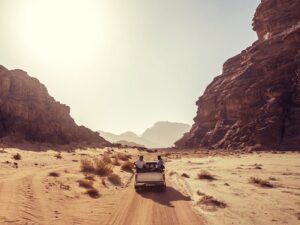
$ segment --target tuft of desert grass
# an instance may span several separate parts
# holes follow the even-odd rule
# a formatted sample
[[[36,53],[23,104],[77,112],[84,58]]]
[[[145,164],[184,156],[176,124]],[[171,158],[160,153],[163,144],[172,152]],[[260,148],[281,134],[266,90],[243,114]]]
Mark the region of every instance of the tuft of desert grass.
[[[121,160],[124,161],[128,161],[131,157],[131,155],[128,155],[127,153],[127,155],[123,153],[118,153],[116,157]]]
[[[85,177],[86,180],[95,181],[94,175],[86,174]]]
[[[86,192],[86,195],[87,193],[90,197],[95,198],[99,198],[100,196],[100,194],[98,190],[94,188],[90,189],[89,188]]]
[[[112,161],[108,153],[104,153],[103,158],[102,156],[102,160],[106,163],[112,163]]]
[[[249,183],[251,183],[258,186],[266,188],[272,188],[275,186],[268,181],[269,180],[264,180],[260,178],[254,177],[250,177],[249,179]]]
[[[205,195],[198,201],[198,204],[202,204],[203,205],[215,207],[219,208],[223,208],[227,207],[227,204],[224,202],[218,200],[211,196]]]
[[[121,185],[121,177],[119,175],[112,173],[113,174],[109,174],[108,177],[107,177],[110,182],[115,185]]]
[[[186,178],[190,178],[190,176],[186,173],[182,173],[182,175],[181,176]]]
[[[17,160],[21,160],[22,158],[20,154],[18,153],[17,153],[13,155],[13,159]]]
[[[197,195],[202,196],[204,196],[206,194],[198,190],[197,193]]]
[[[95,168],[94,170],[94,163],[91,159],[87,158],[83,158],[85,159],[81,159],[81,171],[84,172],[94,172]]]
[[[53,156],[58,159],[62,159],[62,156],[60,152],[59,152]]]
[[[106,176],[112,173],[113,172],[112,167],[112,165],[106,161],[105,161],[101,159],[95,159],[94,162],[94,171],[97,175],[102,176]]]
[[[120,163],[118,158],[116,156],[112,161],[112,165],[119,166],[122,164]]]
[[[59,177],[61,175],[57,172],[51,172],[47,175],[54,177]]]
[[[84,179],[81,179],[77,181],[80,187],[82,187],[88,189],[92,189],[93,187],[93,181]]]
[[[177,172],[173,171],[172,170],[169,174],[170,176],[174,176],[173,175],[177,174]]]
[[[132,173],[134,168],[134,164],[132,162],[126,161],[128,162],[124,162],[121,167],[122,170],[127,172],[131,172]]]
[[[199,172],[197,176],[198,176],[198,179],[203,179],[213,181],[211,180],[216,180],[214,179],[216,178],[207,171],[203,170]]]

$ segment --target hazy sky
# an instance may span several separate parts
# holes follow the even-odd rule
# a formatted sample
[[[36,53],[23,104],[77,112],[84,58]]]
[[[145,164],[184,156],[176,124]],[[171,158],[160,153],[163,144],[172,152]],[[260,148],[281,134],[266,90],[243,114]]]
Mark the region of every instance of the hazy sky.
[[[23,69],[46,85],[50,94],[57,100],[71,106],[71,114],[78,124],[86,126],[94,130],[104,130],[118,133],[129,130],[140,133],[155,122],[163,120],[192,123],[196,110],[195,102],[215,76],[221,73],[222,66],[226,59],[235,55],[247,47],[257,38],[251,27],[252,19],[259,0],[66,0],[0,0],[0,63],[9,69]]]

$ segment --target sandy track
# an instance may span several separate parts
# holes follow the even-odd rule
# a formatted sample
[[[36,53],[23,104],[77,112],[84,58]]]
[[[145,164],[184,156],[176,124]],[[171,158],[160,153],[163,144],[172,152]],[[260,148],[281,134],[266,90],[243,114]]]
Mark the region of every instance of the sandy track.
[[[189,201],[190,199],[179,192],[173,188],[169,186],[165,193],[148,192],[142,193],[136,193],[132,187],[130,187],[120,200],[118,208],[116,209],[105,224],[110,225],[162,225],[160,224],[169,225],[199,225],[204,224],[203,219],[190,208]]]
[[[79,151],[72,153],[62,153],[60,160],[55,157],[57,153],[52,151],[44,152],[39,152],[21,151],[17,149],[6,149],[7,152],[1,153],[0,170],[0,225],[7,225],[112,225],[148,225],[167,224],[177,225],[181,224],[198,225],[204,224],[203,219],[192,209],[191,200],[173,188],[169,181],[166,193],[150,192],[139,194],[135,192],[133,185],[133,180],[131,174],[121,171],[119,166],[113,171],[121,176],[123,184],[122,186],[116,186],[112,184],[106,179],[103,185],[103,178],[95,176],[93,186],[101,193],[99,198],[92,198],[86,194],[86,189],[78,185],[78,179],[84,179],[84,175],[80,170],[80,159],[88,154],[97,157],[104,151],[98,150]],[[17,152],[22,155],[21,161],[12,161],[12,156]],[[49,172],[58,172],[58,177],[49,176]],[[16,162],[18,163],[18,168],[13,167]]]
[[[16,173],[11,175],[6,178],[2,178],[0,184],[0,224],[28,225],[35,224],[33,225],[42,224],[51,224],[49,218],[49,206],[51,206],[48,200],[44,196],[44,189],[42,179],[47,177],[48,173],[54,169],[59,170],[70,167],[71,166],[66,165],[62,166],[54,166],[42,168],[37,172],[33,172],[30,170],[22,170],[22,173]],[[59,204],[54,207],[59,209]],[[68,222],[65,220],[61,222]]]
[[[131,225],[142,225],[171,224],[173,225],[184,224],[195,225],[204,224],[200,216],[193,211],[189,203],[189,198],[169,186],[165,193],[150,192],[139,194],[135,192],[132,182],[126,190],[112,194],[108,194],[96,200],[86,197],[77,200],[71,199],[69,200],[63,199],[63,192],[55,191],[45,194],[45,184],[44,180],[48,178],[48,173],[52,171],[62,171],[74,167],[74,163],[62,166],[57,165],[41,168],[37,171],[33,171],[28,169],[24,169],[5,177],[1,177],[0,184],[0,224],[27,225],[46,225],[59,224],[63,225],[70,224],[98,224]]]

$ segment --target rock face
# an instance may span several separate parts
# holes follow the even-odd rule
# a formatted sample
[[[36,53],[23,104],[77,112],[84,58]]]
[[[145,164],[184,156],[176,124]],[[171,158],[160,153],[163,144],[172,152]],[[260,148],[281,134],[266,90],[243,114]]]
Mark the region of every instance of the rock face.
[[[31,77],[25,72],[21,70],[12,70],[10,71],[2,66],[0,66],[0,138],[8,138],[14,140],[24,140],[57,144],[67,144],[75,142],[80,143],[84,142],[91,143],[108,144],[98,133],[94,132],[83,126],[78,126],[70,116],[70,109],[68,106],[61,104],[48,94],[47,88],[36,79]]]
[[[262,0],[256,11],[253,21],[253,29],[258,33],[258,39],[253,45],[224,63],[222,75],[216,77],[196,103],[198,107],[197,115],[194,119],[194,124],[189,132],[181,139],[176,142],[176,146],[180,148],[192,148],[200,146],[214,148],[230,148],[234,149],[247,147],[267,149],[281,149],[300,150],[300,143],[300,24],[300,0]]]

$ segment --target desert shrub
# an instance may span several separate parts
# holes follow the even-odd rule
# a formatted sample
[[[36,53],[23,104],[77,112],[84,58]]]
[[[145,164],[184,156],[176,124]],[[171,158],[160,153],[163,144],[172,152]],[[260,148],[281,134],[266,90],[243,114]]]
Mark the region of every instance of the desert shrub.
[[[120,185],[121,183],[121,179],[119,175],[113,173],[108,175],[108,179],[112,184],[116,185]]]
[[[112,164],[116,166],[120,166],[121,165],[118,158],[116,157],[112,160]]]
[[[94,181],[95,180],[94,175],[92,175],[86,174],[85,177],[86,180]]]
[[[172,170],[169,174],[170,176],[174,176],[173,175],[177,174],[177,172],[173,171]]]
[[[182,173],[182,175],[181,176],[186,178],[190,178],[190,176],[186,173]]]
[[[208,206],[216,207],[220,208],[224,208],[228,205],[226,203],[218,200],[211,196],[209,196],[205,195],[205,196],[201,198],[198,202],[198,204],[202,204]]]
[[[101,181],[102,185],[105,187],[107,187],[104,176]]]
[[[103,161],[107,163],[112,163],[110,156],[109,157],[108,153],[104,153],[104,154],[102,158]]]
[[[60,152],[54,155],[54,157],[58,159],[62,159],[62,156]]]
[[[91,159],[87,158],[83,158],[85,159],[81,159],[81,171],[84,172],[94,172],[95,168],[94,167],[94,163]]]
[[[21,160],[22,158],[20,154],[18,153],[17,153],[13,155],[13,159],[17,160]]]
[[[132,162],[126,161],[128,162],[124,162],[121,167],[122,170],[127,172],[131,172],[132,173],[134,168],[134,164]]]
[[[198,190],[197,193],[197,195],[202,196],[204,196],[206,194]]]
[[[90,197],[95,198],[99,198],[100,196],[100,194],[98,190],[94,188],[90,189],[89,188],[86,192],[86,195],[87,193]]]
[[[80,187],[82,187],[88,189],[92,189],[93,187],[93,182],[90,180],[81,179],[77,181]]]
[[[61,175],[57,172],[51,172],[47,175],[54,177],[59,177]]]
[[[275,186],[269,182],[269,181],[261,179],[261,178],[254,177],[250,177],[249,179],[249,183],[251,183],[258,186],[266,188],[272,188]]]
[[[209,173],[208,171],[202,170],[198,175],[198,179],[203,179],[208,180],[212,181],[210,180],[215,180],[214,176]]]
[[[112,169],[112,165],[105,161],[100,159],[95,159],[94,162],[95,167],[94,169],[96,174],[100,176],[106,176],[112,173],[113,172]]]
[[[127,155],[123,153],[118,153],[117,156],[117,158],[123,161],[127,161],[132,157],[129,155]]]

